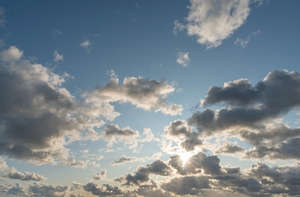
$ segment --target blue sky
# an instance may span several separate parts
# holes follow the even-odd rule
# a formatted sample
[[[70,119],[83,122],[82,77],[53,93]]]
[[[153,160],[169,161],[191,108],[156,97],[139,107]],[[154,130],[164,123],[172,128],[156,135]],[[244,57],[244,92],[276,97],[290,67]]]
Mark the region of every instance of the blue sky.
[[[299,156],[295,148],[300,147],[299,129],[300,63],[298,46],[300,42],[300,2],[296,0],[283,1],[267,0],[173,0],[157,1],[135,0],[89,1],[32,1],[2,0],[0,4],[0,84],[2,90],[0,101],[0,196],[142,196],[146,197],[163,196],[221,196],[226,195],[249,196],[289,196],[300,195],[300,186],[291,187],[288,183],[295,183],[300,175]],[[247,186],[221,180],[220,176],[232,176],[232,180],[244,180]],[[286,182],[281,182],[269,174],[263,174],[266,169],[286,178]],[[241,168],[238,174],[230,174],[228,168]],[[185,164],[174,165],[176,156]],[[271,181],[269,185],[264,184],[262,177]],[[187,185],[187,189],[180,187],[177,183]],[[213,171],[206,166],[216,166]],[[113,189],[102,184],[118,187]],[[141,174],[147,178],[139,180]],[[188,180],[194,183],[189,187]],[[226,185],[226,191],[221,190]]]

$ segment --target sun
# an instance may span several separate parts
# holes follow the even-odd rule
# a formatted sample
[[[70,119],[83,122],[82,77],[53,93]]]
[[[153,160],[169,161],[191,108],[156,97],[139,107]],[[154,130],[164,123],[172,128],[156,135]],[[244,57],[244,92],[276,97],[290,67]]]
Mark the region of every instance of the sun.
[[[180,156],[180,158],[182,161],[183,166],[185,166],[192,156],[194,154],[191,152],[187,152],[185,151],[179,154]]]

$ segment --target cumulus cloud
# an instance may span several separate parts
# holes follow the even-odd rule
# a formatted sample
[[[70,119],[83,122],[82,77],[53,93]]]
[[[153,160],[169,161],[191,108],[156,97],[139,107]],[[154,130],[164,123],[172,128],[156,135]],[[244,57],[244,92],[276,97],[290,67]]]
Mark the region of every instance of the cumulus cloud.
[[[107,171],[105,170],[102,171],[96,174],[93,178],[95,180],[101,180],[105,178],[107,174]]]
[[[3,170],[7,168],[8,167],[6,162],[1,156],[0,159],[0,170]]]
[[[178,52],[177,54],[177,58],[176,62],[184,67],[187,67],[190,62],[189,52]]]
[[[1,60],[6,62],[19,61],[23,54],[23,51],[20,50],[14,46],[10,46],[8,49],[1,51],[0,56]]]
[[[142,183],[148,182],[149,180],[149,176],[153,174],[154,175],[167,176],[171,174],[171,168],[161,160],[157,160],[152,163],[147,165],[148,166],[138,168],[138,170],[133,174],[134,175],[130,174],[120,179],[125,181],[125,185],[139,185]]]
[[[42,196],[47,197],[60,197],[65,196],[67,189],[68,191],[68,186],[59,186],[61,185],[56,186],[43,184],[32,184],[34,185],[30,185],[28,191],[29,189],[29,194],[28,196],[34,197],[38,197]]]
[[[86,139],[98,139],[90,137],[97,135],[95,129],[103,124],[105,119],[112,119],[111,115],[115,112],[112,108],[103,106],[96,106],[92,102],[84,100],[82,102],[75,99],[67,89],[63,87],[66,75],[61,76],[53,72],[43,65],[34,63],[23,57],[23,52],[12,45],[7,49],[0,52],[0,87],[3,91],[0,100],[0,154],[15,158],[29,161],[37,164],[48,163],[54,163],[60,160],[66,160],[68,157],[68,149],[64,146],[75,140],[82,139],[80,136],[85,136]]]
[[[177,115],[181,114],[182,109],[182,105],[170,104],[166,104],[166,97],[176,89],[164,81],[148,80],[141,77],[128,77],[123,80],[123,83],[119,83],[119,79],[114,75],[113,75],[110,82],[106,85],[104,87],[100,87],[95,90],[87,95],[87,99],[91,101],[97,102],[99,100],[107,102],[105,103],[123,102],[130,103],[134,105],[139,108],[149,111],[150,110],[159,111],[165,114],[172,115]]]
[[[139,136],[139,132],[137,131],[135,131],[130,128],[121,128],[117,125],[107,125],[105,128],[103,133],[102,134],[103,138],[109,141],[108,146],[111,147],[112,147],[112,145],[118,142],[123,142],[123,143],[131,145],[131,148],[136,147],[138,143],[137,138]]]
[[[162,185],[162,188],[170,192],[180,195],[180,196],[185,195],[195,195],[199,194],[202,189],[205,189],[210,188],[209,183],[209,181],[207,177],[197,176],[183,176],[185,177],[175,178],[173,179],[169,182]]]
[[[55,62],[57,63],[63,61],[64,60],[64,56],[57,51],[55,50],[53,54],[54,63]]]
[[[179,140],[181,147],[187,151],[192,151],[198,146],[202,145],[202,141],[199,138],[199,137],[198,133],[192,131],[192,128],[188,125],[186,121],[182,120],[177,120],[172,122],[164,128],[166,138],[177,140]]]
[[[100,186],[94,183],[89,183],[83,186],[84,190],[91,193],[96,196],[106,197],[107,196],[114,196],[121,195],[122,193],[122,192],[118,187],[109,185],[107,184],[103,184],[105,185]]]
[[[214,131],[227,129],[235,127],[248,127],[257,129],[273,119],[278,117],[299,106],[300,103],[298,98],[300,98],[299,90],[300,84],[300,74],[296,72],[291,72],[284,70],[276,70],[267,74],[264,80],[260,81],[253,87],[248,80],[244,79],[226,83],[225,82],[224,87],[211,87],[202,103],[204,107],[206,106],[222,102],[230,106],[230,107],[217,110],[212,110],[208,109],[202,112],[197,112],[189,119],[189,123],[197,127],[199,132],[202,132],[209,135]]]
[[[210,175],[222,174],[222,170],[220,165],[220,161],[218,157],[216,156],[207,156],[200,152],[193,155],[184,165],[180,156],[176,155],[171,157],[169,161],[169,165],[176,169],[179,174],[183,175],[194,174],[198,174],[198,173]]]
[[[246,152],[248,157],[252,157],[261,158],[266,157],[270,159],[300,159],[299,155],[296,150],[298,146],[299,128],[291,128],[277,120],[290,111],[299,107],[300,103],[299,100],[300,74],[296,72],[290,72],[286,70],[276,70],[267,74],[265,78],[254,86],[246,79],[237,80],[225,83],[223,87],[214,86],[210,88],[206,96],[202,101],[202,106],[206,107],[218,103],[223,103],[228,106],[217,110],[213,110],[207,109],[201,112],[194,113],[188,121],[189,125],[196,127],[200,135],[205,136],[215,135],[218,132],[223,132],[227,131],[227,133],[240,136],[244,140],[253,146],[251,150]]]
[[[15,170],[17,169],[11,168],[13,169],[10,169],[9,173],[5,174],[3,177],[25,181],[41,181],[45,180],[45,177],[36,173],[30,172],[22,172]]]
[[[175,23],[176,31],[186,29],[189,36],[196,36],[198,43],[205,45],[210,48],[211,47],[217,47],[222,44],[223,40],[229,37],[240,27],[244,24],[250,12],[250,0],[207,0],[190,0],[189,12],[186,20],[185,24]],[[183,28],[183,24],[186,27]]]

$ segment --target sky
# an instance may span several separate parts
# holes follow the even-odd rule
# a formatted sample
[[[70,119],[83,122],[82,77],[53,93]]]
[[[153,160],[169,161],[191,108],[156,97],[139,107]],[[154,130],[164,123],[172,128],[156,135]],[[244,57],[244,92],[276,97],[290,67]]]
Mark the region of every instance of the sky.
[[[283,1],[277,0],[113,0],[69,1],[65,0],[37,1],[0,0],[0,196],[41,197],[222,197],[279,197],[300,196],[300,66],[299,46],[300,40],[300,2],[296,0]]]

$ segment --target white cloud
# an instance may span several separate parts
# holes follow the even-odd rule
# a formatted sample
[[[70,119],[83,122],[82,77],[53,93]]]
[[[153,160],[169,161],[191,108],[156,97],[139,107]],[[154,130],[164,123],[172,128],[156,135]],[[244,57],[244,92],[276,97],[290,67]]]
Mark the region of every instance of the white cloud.
[[[54,62],[58,63],[59,62],[63,61],[64,60],[64,56],[62,54],[58,53],[59,52],[55,50],[53,54]]]
[[[6,162],[1,156],[0,159],[0,170],[3,170],[7,168],[8,167]]]
[[[45,177],[36,173],[32,172],[22,172],[15,170],[17,169],[11,168],[9,172],[2,177],[5,177],[11,179],[13,179],[25,181],[42,181],[46,179]]]
[[[0,57],[2,61],[9,62],[14,62],[20,60],[23,54],[23,51],[20,50],[14,46],[10,46],[9,48],[0,52]]]
[[[170,85],[165,81],[148,80],[141,77],[128,77],[124,78],[123,83],[120,83],[118,78],[113,72],[111,76],[111,81],[103,87],[99,87],[92,92],[86,94],[87,100],[93,102],[98,102],[105,103],[108,105],[115,102],[125,103],[131,103],[137,107],[148,111],[152,110],[161,112],[165,114],[172,115],[177,115],[181,114],[182,110],[182,106],[175,104],[168,104],[166,101],[167,96],[171,93],[175,91],[174,87]]]
[[[89,49],[91,45],[91,44],[90,40],[86,40],[82,42],[81,41],[80,46],[86,49]]]
[[[182,65],[183,67],[187,67],[190,62],[189,52],[178,52],[177,56],[177,60],[176,60],[178,64]]]
[[[185,28],[182,28],[182,25],[178,25],[178,21],[175,25],[175,28],[179,30],[186,29],[189,36],[197,36],[197,42],[206,46],[209,48],[213,47],[217,47],[222,44],[222,41],[230,36],[237,29],[244,24],[250,12],[250,0],[190,0],[189,13],[186,20]]]

